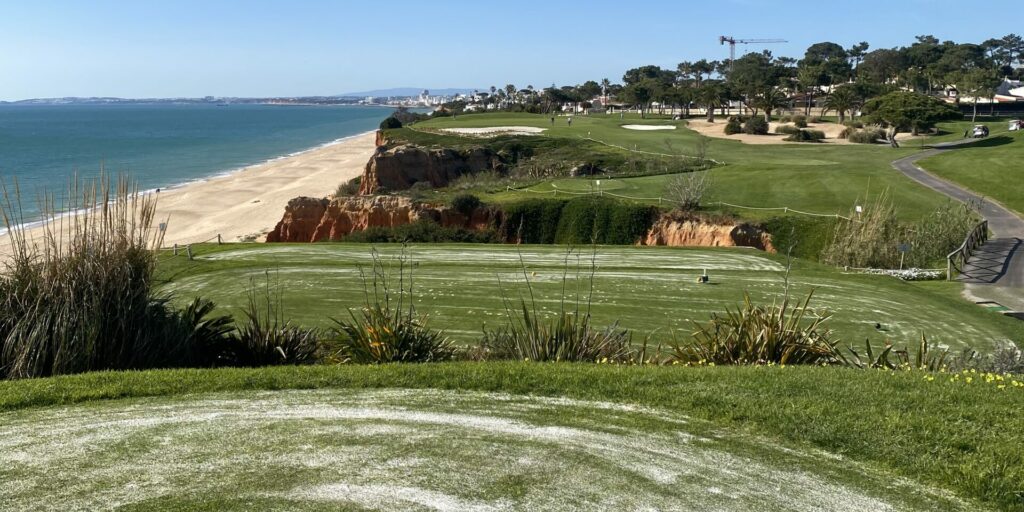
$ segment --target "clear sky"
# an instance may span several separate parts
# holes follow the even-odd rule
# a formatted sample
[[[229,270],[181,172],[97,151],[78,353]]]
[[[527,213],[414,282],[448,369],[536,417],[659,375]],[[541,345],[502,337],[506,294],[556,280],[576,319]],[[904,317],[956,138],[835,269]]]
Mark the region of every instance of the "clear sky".
[[[626,68],[649,64],[674,67],[680,60],[721,59],[729,54],[717,41],[719,34],[743,38],[784,38],[790,43],[765,46],[777,54],[799,57],[810,43],[832,41],[848,46],[865,39],[875,48],[909,44],[918,33],[961,42],[977,42],[1022,30],[1019,0],[996,0],[983,2],[936,0],[789,0],[619,1],[515,0],[506,2],[373,0],[216,1],[0,0],[0,100],[69,96],[153,97],[323,95],[391,87],[485,87],[510,83],[540,87],[608,78],[618,82]]]

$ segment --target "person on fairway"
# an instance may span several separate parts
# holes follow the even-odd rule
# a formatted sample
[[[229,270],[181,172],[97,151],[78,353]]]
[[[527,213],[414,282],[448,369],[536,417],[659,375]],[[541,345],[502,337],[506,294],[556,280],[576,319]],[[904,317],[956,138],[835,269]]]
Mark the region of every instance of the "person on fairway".
[[[571,127],[572,122],[573,120],[572,116],[569,116],[567,119],[568,126]]]

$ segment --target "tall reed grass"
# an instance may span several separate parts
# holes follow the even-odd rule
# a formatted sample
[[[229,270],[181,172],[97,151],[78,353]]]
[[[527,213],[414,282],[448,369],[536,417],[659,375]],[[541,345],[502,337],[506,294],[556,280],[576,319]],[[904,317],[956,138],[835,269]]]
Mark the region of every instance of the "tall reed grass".
[[[222,335],[223,321],[207,322],[213,307],[198,301],[181,312],[171,307],[168,297],[155,292],[153,280],[156,252],[163,239],[162,226],[156,225],[156,196],[143,194],[128,178],[103,176],[89,184],[73,178],[67,188],[66,200],[58,204],[53,195],[42,195],[40,203],[43,218],[39,228],[27,228],[18,185],[2,186],[0,213],[7,228],[8,253],[0,279],[0,378],[23,378],[111,369],[134,369],[208,364],[195,348],[217,342],[210,339]]]

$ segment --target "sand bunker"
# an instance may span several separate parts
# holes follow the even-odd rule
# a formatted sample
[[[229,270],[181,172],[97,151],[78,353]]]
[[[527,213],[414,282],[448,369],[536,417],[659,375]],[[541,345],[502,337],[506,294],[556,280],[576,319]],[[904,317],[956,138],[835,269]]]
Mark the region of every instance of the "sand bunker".
[[[502,126],[500,127],[462,128],[446,128],[441,131],[455,134],[486,137],[501,135],[538,135],[546,130],[543,128],[524,126]]]
[[[784,449],[754,438],[734,436],[677,413],[623,404],[494,394],[423,390],[326,390],[222,394],[183,398],[106,401],[73,406],[26,410],[0,415],[0,466],[5,469],[0,491],[9,509],[63,510],[128,507],[172,509],[191,508],[197,503],[216,502],[219,509],[293,509],[337,507],[455,511],[560,510],[875,511],[914,510],[962,510],[970,508],[936,490],[867,470],[832,454]]]
[[[671,125],[623,125],[622,128],[632,130],[645,131],[668,130],[675,130],[677,126]]]

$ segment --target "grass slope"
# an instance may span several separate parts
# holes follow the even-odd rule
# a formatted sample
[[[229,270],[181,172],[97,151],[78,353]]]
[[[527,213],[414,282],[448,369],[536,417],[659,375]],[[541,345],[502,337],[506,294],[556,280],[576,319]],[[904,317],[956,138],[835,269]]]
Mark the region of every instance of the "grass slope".
[[[715,185],[709,200],[758,207],[787,207],[810,212],[846,214],[859,198],[889,189],[905,218],[918,218],[945,200],[943,196],[920,186],[891,169],[890,162],[919,150],[915,147],[895,150],[886,146],[842,145],[751,145],[729,140],[706,138],[708,157],[725,162],[724,166],[715,169]],[[626,148],[665,154],[693,154],[701,136],[685,127],[685,122],[662,119],[640,120],[636,115],[620,121],[617,115],[576,116],[570,128],[561,116],[552,127],[549,116],[496,113],[436,119],[417,124],[415,129],[434,131],[450,128],[508,126],[534,126],[548,129],[542,137],[573,139],[588,137]],[[664,196],[667,175],[602,181],[602,189],[626,195],[645,197]],[[434,136],[439,144],[479,144],[479,139],[442,134],[438,135],[418,133],[406,129],[396,133],[422,143],[430,143]],[[590,189],[593,185],[590,178],[556,180],[533,188],[537,191]],[[622,124],[674,124],[678,129],[669,131],[642,131],[623,129]],[[764,219],[779,215],[775,211],[735,210],[738,215],[751,219]],[[495,201],[506,201],[531,196],[522,192],[495,194],[484,199]]]
[[[347,504],[349,509],[378,508],[384,499],[397,499],[407,506],[449,504],[449,509],[559,507],[607,505],[613,508],[650,506],[758,510],[985,510],[984,504],[1002,510],[1024,510],[1024,456],[1018,448],[1024,440],[1024,395],[1019,388],[1000,389],[978,377],[970,384],[938,373],[931,381],[918,372],[860,371],[836,368],[703,368],[507,363],[456,363],[452,364],[114,372],[0,383],[0,488],[9,501],[41,508],[120,503],[132,509],[291,507],[318,509]],[[346,391],[377,388],[459,391]],[[288,389],[328,391],[263,393]],[[954,490],[960,500],[935,489]]]
[[[1020,164],[1024,155],[1024,133],[1017,131],[996,135],[967,147],[955,149],[920,161],[918,165],[943,178],[955,182],[984,196],[992,198],[1019,213],[1024,212],[1024,167]],[[1005,122],[1002,129],[1005,133]]]
[[[769,303],[784,289],[785,259],[748,249],[700,249],[608,246],[597,248],[593,314],[597,326],[619,321],[622,326],[636,331],[635,343],[651,332],[653,344],[686,338],[692,330],[692,321],[706,321],[710,314],[741,303],[745,290],[756,302]],[[371,246],[359,244],[273,244],[253,245],[196,246],[197,260],[167,256],[161,271],[164,291],[175,293],[181,301],[200,294],[239,315],[251,284],[279,284],[289,318],[306,325],[326,327],[363,303],[364,293],[359,268],[371,265]],[[834,315],[831,325],[841,340],[859,347],[868,337],[877,345],[888,339],[899,345],[913,344],[924,331],[932,341],[958,348],[968,346],[985,350],[997,340],[1021,340],[1023,328],[1019,322],[970,305],[956,297],[960,285],[953,283],[905,283],[889,277],[854,275],[813,263],[797,262],[790,280],[795,296],[815,288],[814,306],[828,308]],[[410,247],[410,256],[418,265],[413,273],[418,311],[428,314],[433,327],[442,328],[462,343],[475,343],[484,325],[494,328],[506,322],[502,292],[517,306],[520,296],[528,296],[520,263],[520,250],[542,315],[557,313],[563,296],[562,279],[566,272],[565,247],[439,244]],[[570,257],[569,283],[563,294],[572,302],[579,286],[586,290],[591,254],[588,247]],[[387,262],[400,251],[400,247],[384,245],[378,247]],[[712,277],[709,286],[695,283],[705,268]],[[582,266],[583,282],[573,280],[577,264]]]

